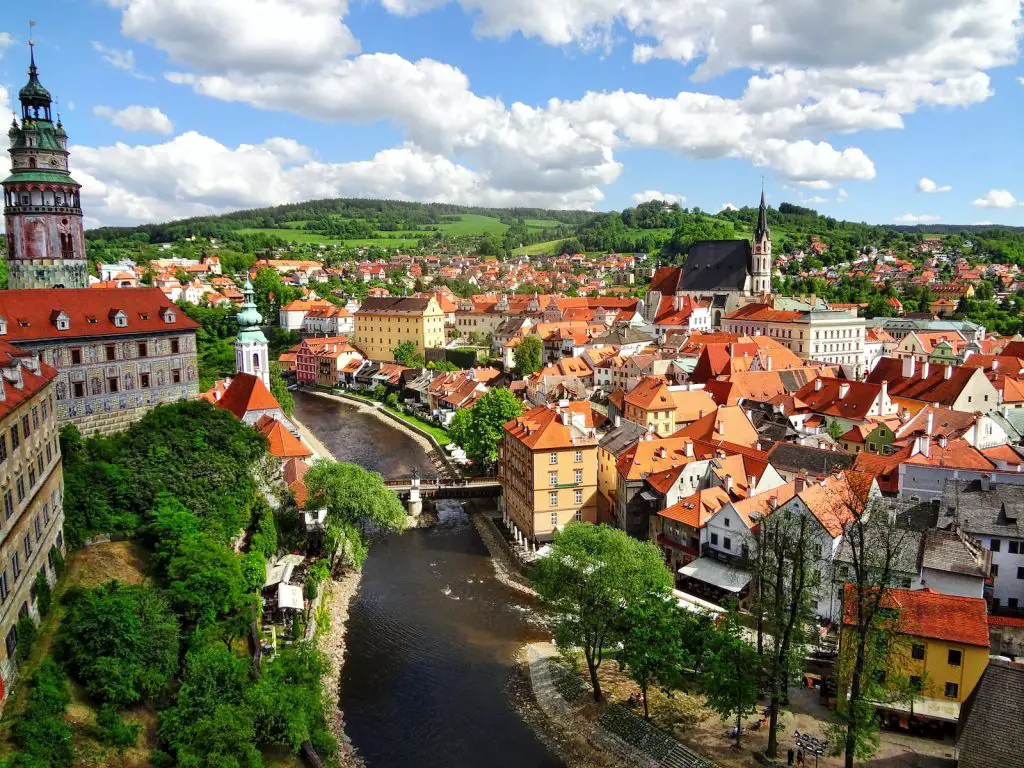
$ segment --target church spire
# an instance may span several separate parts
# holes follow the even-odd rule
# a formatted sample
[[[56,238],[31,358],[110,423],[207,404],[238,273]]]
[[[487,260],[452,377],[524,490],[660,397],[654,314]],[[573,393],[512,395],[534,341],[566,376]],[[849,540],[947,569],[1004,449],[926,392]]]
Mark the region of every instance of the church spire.
[[[30,65],[28,71],[29,81],[19,92],[19,100],[22,105],[23,119],[29,119],[51,121],[51,96],[47,89],[39,81],[37,68],[34,56],[34,40],[30,38],[28,42],[30,49]],[[30,21],[30,32],[35,23]]]
[[[755,243],[759,241],[764,237],[770,237],[770,232],[767,219],[767,210],[764,186],[762,181],[762,186],[760,202],[757,223],[754,234]]]
[[[263,321],[254,299],[254,290],[248,276],[242,290],[244,300],[237,318],[239,330],[235,343],[236,355],[236,370],[240,373],[249,373],[261,379],[266,387],[270,388],[268,342],[260,327]]]

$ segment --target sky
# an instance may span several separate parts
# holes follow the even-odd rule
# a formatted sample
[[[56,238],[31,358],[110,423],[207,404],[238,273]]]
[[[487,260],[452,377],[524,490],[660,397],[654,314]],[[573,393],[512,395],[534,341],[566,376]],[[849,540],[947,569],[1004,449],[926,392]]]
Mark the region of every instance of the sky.
[[[328,197],[375,197],[502,207],[511,205],[616,210],[656,197],[709,211],[756,204],[763,179],[770,204],[790,201],[838,218],[877,223],[1024,224],[1024,154],[1021,150],[1024,74],[1018,51],[1023,26],[1020,0],[564,0],[50,0],[43,4],[0,3],[0,105],[17,108],[17,91],[26,81],[30,12],[41,80],[57,99],[70,142],[72,174],[82,185],[87,226],[134,224]]]

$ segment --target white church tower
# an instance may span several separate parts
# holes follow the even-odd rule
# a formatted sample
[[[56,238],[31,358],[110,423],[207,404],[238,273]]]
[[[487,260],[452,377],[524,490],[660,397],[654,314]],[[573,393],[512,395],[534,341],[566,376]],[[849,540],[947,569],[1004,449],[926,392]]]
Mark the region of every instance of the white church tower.
[[[244,302],[237,318],[239,332],[235,343],[236,355],[236,369],[238,373],[248,373],[260,378],[269,391],[270,385],[268,350],[268,343],[260,327],[263,319],[254,302],[254,290],[248,278],[243,289]]]
[[[762,191],[757,222],[754,233],[752,249],[751,290],[754,295],[769,294],[771,290],[772,261],[770,233],[767,220],[767,208],[763,188]]]

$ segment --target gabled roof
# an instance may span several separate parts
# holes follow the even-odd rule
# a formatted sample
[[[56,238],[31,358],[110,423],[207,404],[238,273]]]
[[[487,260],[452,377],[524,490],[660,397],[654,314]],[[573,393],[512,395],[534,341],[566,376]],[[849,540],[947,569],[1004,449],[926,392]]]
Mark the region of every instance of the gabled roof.
[[[546,405],[537,406],[504,424],[507,436],[519,440],[532,450],[556,449],[596,445],[597,441],[594,431],[594,415],[589,401],[567,403],[565,407],[550,407]],[[573,424],[573,415],[582,416],[582,428]]]
[[[707,521],[725,505],[731,502],[729,494],[719,487],[714,486],[707,489],[701,490],[681,500],[658,513],[659,516],[685,524],[695,528],[703,528]]]
[[[22,351],[8,342],[0,341],[0,377],[5,370],[13,375],[14,380],[10,380],[5,376],[1,379],[3,398],[0,402],[0,417],[5,417],[43,390],[59,374],[56,369],[42,362],[35,353]],[[20,378],[20,387],[14,384]]]
[[[259,377],[246,373],[238,373],[232,380],[227,389],[216,403],[217,407],[231,411],[237,418],[242,419],[248,411],[280,409],[280,404],[267,388]]]
[[[989,648],[987,602],[983,598],[964,597],[942,594],[928,589],[914,590],[889,588],[882,599],[882,607],[897,610],[896,626],[899,632],[907,635]],[[856,593],[853,585],[848,583],[844,587],[844,625],[853,626],[856,622]]]
[[[758,433],[742,408],[738,406],[721,406],[714,411],[684,427],[675,434],[676,437],[688,437],[694,439],[717,441],[726,440],[748,446],[755,446],[759,440]]]
[[[743,291],[746,287],[747,279],[751,273],[752,255],[750,242],[746,239],[738,240],[706,240],[693,243],[689,249],[683,269],[681,290],[689,291]]]
[[[254,426],[262,434],[267,438],[269,451],[274,456],[281,458],[301,457],[300,458],[313,456],[313,452],[296,437],[278,420],[270,415],[264,414],[257,421]]]
[[[1024,768],[1024,754],[1017,739],[1007,738],[1007,734],[1019,732],[1024,704],[1024,664],[991,658],[976,686],[962,706],[958,726],[958,768]],[[989,622],[995,624],[998,617],[990,617]]]
[[[867,419],[870,410],[881,395],[881,386],[877,384],[824,377],[820,377],[810,382],[797,392],[795,397],[803,402],[813,412],[855,421],[863,421]]]

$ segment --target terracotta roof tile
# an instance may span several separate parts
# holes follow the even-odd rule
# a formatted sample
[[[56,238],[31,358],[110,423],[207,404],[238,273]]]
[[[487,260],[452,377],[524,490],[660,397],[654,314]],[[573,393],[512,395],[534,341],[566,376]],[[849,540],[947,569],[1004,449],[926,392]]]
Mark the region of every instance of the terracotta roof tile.
[[[989,648],[987,604],[983,598],[953,596],[936,592],[929,589],[911,590],[891,588],[887,590],[882,600],[883,607],[895,609],[898,613],[897,626],[900,632],[908,635]],[[844,591],[844,625],[851,626],[856,623],[856,593],[853,584],[846,584]]]
[[[279,409],[280,405],[259,377],[246,373],[238,373],[232,380],[227,389],[216,403],[218,407],[231,411],[237,418],[242,419],[248,411]]]

